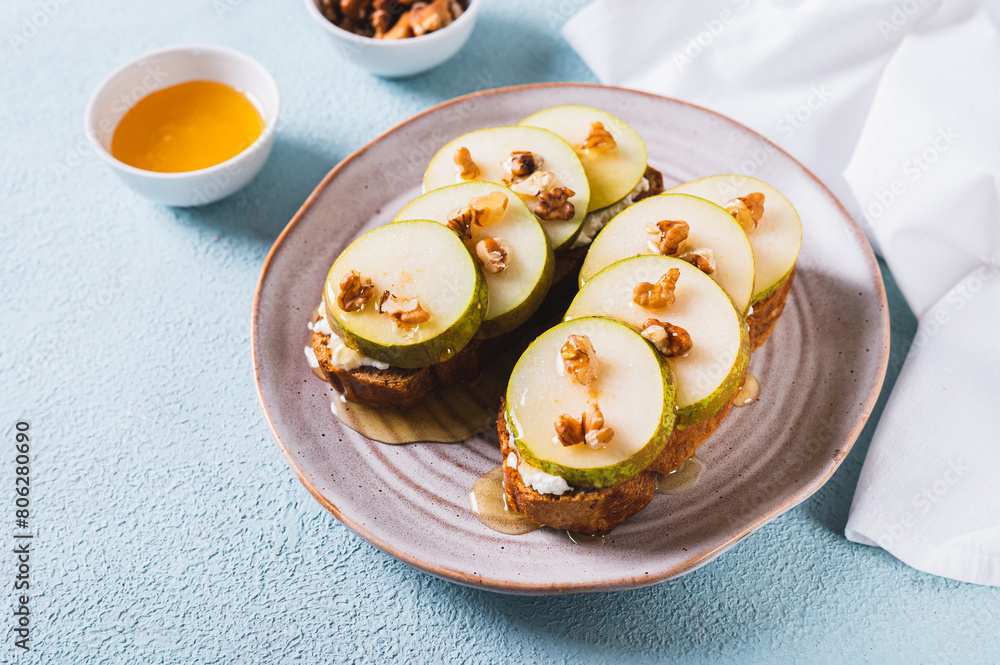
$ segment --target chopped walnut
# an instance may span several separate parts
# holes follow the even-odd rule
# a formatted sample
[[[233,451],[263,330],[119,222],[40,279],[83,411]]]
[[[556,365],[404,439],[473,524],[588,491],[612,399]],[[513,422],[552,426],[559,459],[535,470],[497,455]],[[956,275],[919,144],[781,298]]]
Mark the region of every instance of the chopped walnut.
[[[394,312],[390,314],[390,318],[399,326],[405,327],[418,325],[429,320],[430,314],[422,308],[420,304],[414,300],[415,306],[410,310]]]
[[[383,39],[392,26],[393,22],[393,17],[392,13],[385,9],[377,9],[372,13],[371,20],[372,26],[375,32],[374,37],[379,39]]]
[[[388,291],[384,291],[377,302],[377,312],[389,314],[390,318],[397,327],[407,327],[414,326],[429,320],[431,314],[424,310],[416,297],[404,300],[400,299]]]
[[[764,213],[764,194],[757,192],[753,192],[744,197],[738,197],[731,200],[726,204],[725,208],[747,232],[754,230]]]
[[[472,198],[468,205],[455,209],[448,214],[447,225],[459,235],[466,239],[472,239],[472,226],[486,226],[502,218],[507,208],[508,202],[507,196],[498,190],[486,195]]]
[[[476,211],[469,206],[464,206],[450,212],[446,225],[450,228],[464,240],[470,240],[472,237],[472,226],[475,221]]]
[[[568,336],[560,351],[560,355],[566,372],[570,374],[576,382],[582,385],[587,385],[596,379],[600,369],[600,365],[591,341],[586,335],[573,335]]]
[[[677,357],[686,355],[691,351],[693,344],[689,333],[683,328],[651,317],[643,323],[641,334],[644,338],[651,342],[664,357]]]
[[[532,174],[541,167],[545,160],[540,156],[528,151],[512,151],[510,156],[503,164],[504,168],[511,176],[513,181],[526,178]]]
[[[556,434],[555,440],[560,444],[567,447],[584,443],[586,433],[582,424],[582,418],[579,420],[567,414],[561,414],[556,419],[554,423]]]
[[[510,185],[510,189],[516,193],[528,196],[537,196],[544,191],[550,189],[555,185],[556,177],[553,173],[543,170],[537,170],[526,178]]]
[[[590,152],[605,153],[615,150],[617,148],[617,144],[610,132],[605,128],[601,122],[592,122],[590,126],[590,130],[582,146],[583,150]]]
[[[511,247],[506,241],[499,237],[491,237],[479,241],[475,247],[476,255],[479,259],[483,268],[491,273],[499,273],[505,270],[509,266],[511,258]]]
[[[352,270],[343,276],[339,284],[339,291],[337,297],[337,303],[340,309],[346,312],[361,311],[372,297],[373,287],[371,280],[363,277],[359,272]]]
[[[681,249],[676,255],[676,257],[693,265],[706,274],[710,275],[716,270],[716,264],[713,251],[709,248],[702,247],[694,249],[688,248]]]
[[[660,309],[668,307],[675,302],[675,287],[681,271],[677,268],[671,268],[654,284],[647,282],[641,282],[634,287],[633,292],[632,302],[641,307],[648,309]]]
[[[434,0],[428,4],[416,3],[410,9],[409,14],[414,36],[420,36],[433,31],[438,30],[448,25],[454,20],[450,8],[451,0]]]
[[[596,402],[590,404],[587,412],[583,413],[578,420],[567,414],[559,415],[554,424],[556,434],[555,441],[564,446],[569,446],[585,444],[594,449],[604,448],[614,437],[614,429],[605,426],[603,415]]]
[[[469,207],[475,212],[474,223],[478,226],[487,226],[500,219],[506,211],[508,204],[508,198],[502,191],[494,191],[486,195],[474,198],[470,200]]]
[[[575,207],[568,199],[575,195],[574,191],[566,187],[556,187],[548,190],[539,195],[538,203],[534,211],[537,216],[544,221],[563,220],[572,219],[575,214]]]
[[[364,19],[367,12],[373,0],[340,0],[340,7],[341,11],[345,17],[354,21],[360,21]]]
[[[648,223],[645,228],[646,232],[655,237],[647,243],[651,251],[667,256],[675,255],[680,246],[688,237],[691,227],[683,220],[663,220],[655,223]]]
[[[459,177],[463,180],[473,180],[479,176],[481,172],[471,157],[470,151],[465,147],[459,147],[454,154],[454,162],[457,168]]]
[[[381,38],[393,40],[410,38],[414,36],[414,32],[410,17],[410,13],[403,13],[393,27],[384,33]]]

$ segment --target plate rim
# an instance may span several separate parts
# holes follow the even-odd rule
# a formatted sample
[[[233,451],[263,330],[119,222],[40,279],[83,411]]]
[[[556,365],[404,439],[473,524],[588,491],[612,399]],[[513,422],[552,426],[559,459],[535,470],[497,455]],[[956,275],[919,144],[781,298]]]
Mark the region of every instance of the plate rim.
[[[637,589],[653,586],[688,573],[713,560],[758,529],[807,499],[824,485],[841,465],[867,423],[880,395],[888,367],[890,343],[890,316],[884,284],[876,257],[861,228],[836,196],[813,172],[771,140],[743,124],[709,108],[671,97],[634,89],[583,82],[547,82],[508,86],[472,92],[434,105],[404,120],[367,142],[336,164],[316,186],[273,243],[263,263],[254,294],[251,316],[251,356],[255,391],[269,429],[289,467],[308,491],[348,529],[386,553],[416,568],[441,578],[468,586],[506,593],[533,595],[597,592]],[[320,194],[343,168],[366,152],[375,144],[423,117],[469,99],[533,89],[568,87],[599,89],[629,93],[695,108],[756,137],[793,162],[824,191],[848,223],[848,227],[860,243],[875,280],[876,292],[880,299],[884,334],[877,380],[867,395],[860,414],[847,436],[838,443],[822,477],[815,478],[744,528],[725,537],[722,543],[708,551],[688,559],[660,574],[639,579],[623,577],[609,582],[569,584],[526,584],[480,575],[471,575],[429,562],[408,554],[373,534],[346,515],[308,480],[276,428],[262,392],[258,348],[260,325],[260,298],[272,261],[288,236]]]

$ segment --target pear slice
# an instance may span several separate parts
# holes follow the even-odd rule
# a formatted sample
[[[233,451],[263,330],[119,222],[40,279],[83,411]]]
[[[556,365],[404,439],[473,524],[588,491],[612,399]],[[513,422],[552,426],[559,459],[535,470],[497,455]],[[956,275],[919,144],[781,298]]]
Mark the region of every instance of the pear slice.
[[[591,316],[604,316],[620,320],[641,331],[645,321],[652,318],[679,326],[689,334],[693,346],[686,355],[665,359],[675,376],[677,386],[677,427],[682,429],[707,419],[724,407],[738,390],[747,369],[750,355],[748,327],[742,315],[727,294],[713,280],[691,264],[676,258],[659,255],[647,255],[622,260],[606,268],[590,279],[573,300],[565,317],[569,320]],[[633,303],[633,289],[641,282],[655,283],[672,268],[680,270],[674,292],[675,302],[664,308],[651,309]]]
[[[590,198],[590,187],[585,170],[572,147],[557,135],[539,128],[510,126],[477,130],[460,136],[446,144],[431,160],[424,175],[423,186],[425,192],[470,180],[482,180],[510,186],[518,193],[533,212],[538,210],[539,199],[537,195],[521,194],[521,190],[530,191],[530,183],[513,181],[524,176],[513,176],[508,168],[512,153],[526,151],[541,158],[542,162],[537,171],[552,174],[553,178],[547,189],[564,186],[575,193],[567,199],[573,208],[573,215],[568,219],[542,219],[541,223],[555,251],[568,247],[576,237],[586,215]],[[461,149],[466,150],[471,161],[463,176],[455,158]]]
[[[631,127],[617,117],[597,108],[579,105],[566,105],[544,109],[522,120],[519,125],[537,127],[551,131],[565,140],[575,149],[586,172],[590,185],[590,196],[589,211],[594,211],[611,205],[621,200],[633,190],[642,179],[647,166],[647,153],[643,141]],[[599,134],[592,133],[592,125],[598,121],[614,141],[614,148],[608,150],[606,145],[601,143],[592,148],[585,148],[588,137],[598,138]]]
[[[755,178],[741,175],[718,175],[697,180],[674,187],[669,192],[683,193],[704,198],[725,208],[733,199],[757,192],[764,194],[763,216],[747,234],[755,258],[755,287],[751,303],[755,303],[769,296],[779,288],[794,268],[800,249],[802,232],[801,221],[795,209],[785,197],[768,184]]]
[[[689,195],[665,193],[640,201],[621,212],[598,234],[589,250],[580,272],[581,286],[602,269],[622,259],[634,256],[657,253],[655,246],[656,235],[647,232],[647,225],[666,220],[683,220],[689,225],[687,240],[680,246],[681,254],[686,250],[709,249],[715,266],[710,276],[727,292],[742,313],[747,311],[754,291],[755,269],[754,255],[744,230],[729,213],[714,203]]]
[[[483,271],[488,291],[488,307],[476,338],[489,338],[499,336],[516,328],[529,318],[542,302],[552,282],[554,261],[553,252],[544,231],[535,216],[518,196],[503,186],[488,182],[470,182],[436,189],[419,197],[404,207],[395,220],[428,219],[447,225],[458,210],[469,205],[472,200],[485,201],[488,196],[501,197],[503,209],[498,215],[489,215],[484,225],[472,224],[468,227],[470,236],[464,240],[475,256],[481,243],[492,237],[506,243],[510,249],[506,267],[495,273],[487,266]]]
[[[487,311],[487,287],[482,274],[463,243],[453,231],[437,222],[426,220],[412,220],[379,227],[360,237],[344,250],[334,263],[327,277],[323,297],[328,320],[347,345],[378,361],[402,368],[420,368],[443,362],[462,349],[473,338]],[[344,289],[344,279],[353,271],[357,276],[355,289]]]
[[[552,327],[536,339],[519,359],[512,373],[506,395],[506,422],[523,462],[564,479],[572,488],[601,488],[624,482],[646,468],[660,453],[669,439],[674,425],[674,384],[670,371],[658,352],[638,334],[620,322],[601,318],[582,318]],[[593,448],[586,443],[565,446],[557,439],[555,422],[564,414],[579,420],[596,403],[611,434],[602,447]],[[561,352],[570,335],[585,336],[592,347],[596,368],[595,376],[585,385],[568,372]]]

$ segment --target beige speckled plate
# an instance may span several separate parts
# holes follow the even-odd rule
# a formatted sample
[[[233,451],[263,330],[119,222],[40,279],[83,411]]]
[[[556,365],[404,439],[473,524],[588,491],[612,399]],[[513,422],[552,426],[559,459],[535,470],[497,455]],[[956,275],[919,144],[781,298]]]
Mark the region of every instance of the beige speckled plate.
[[[462,583],[513,593],[544,593],[627,589],[651,585],[687,573],[716,557],[758,527],[807,498],[829,478],[852,446],[875,403],[886,370],[889,336],[887,305],[877,264],[860,231],[833,196],[810,172],[759,135],[724,117],[687,103],[633,91],[581,84],[520,86],[478,93],[441,104],[401,124],[348,157],[327,176],[277,240],[264,265],[253,307],[253,364],[260,401],[275,438],[292,469],[317,499],[357,534],[396,557],[433,574]],[[716,173],[743,172],[766,180],[792,200],[803,218],[804,234],[797,275],[786,310],[766,345],[754,355],[750,368],[763,385],[758,403],[734,412],[699,453],[707,468],[695,488],[677,496],[657,495],[645,510],[615,531],[599,549],[574,545],[565,533],[544,529],[513,538],[485,528],[469,510],[468,492],[474,480],[500,461],[495,434],[475,437],[462,444],[385,445],[372,442],[341,425],[330,412],[331,390],[310,372],[303,354],[307,313],[317,304],[328,267],[339,251],[363,231],[386,222],[419,191],[424,166],[439,147],[458,134],[482,127],[510,124],[546,106],[574,103],[597,106],[628,121],[647,142],[650,164],[664,172],[666,186]]]

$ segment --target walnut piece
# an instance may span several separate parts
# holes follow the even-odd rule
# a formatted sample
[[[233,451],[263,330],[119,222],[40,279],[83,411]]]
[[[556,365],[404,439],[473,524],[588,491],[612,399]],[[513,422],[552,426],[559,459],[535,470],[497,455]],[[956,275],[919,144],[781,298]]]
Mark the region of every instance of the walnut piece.
[[[706,274],[710,275],[716,270],[716,264],[713,251],[709,248],[704,247],[695,249],[689,248],[682,248],[676,255],[676,257],[693,265]]]
[[[617,149],[617,144],[610,132],[605,128],[601,122],[592,122],[590,126],[590,130],[582,146],[583,150],[589,152],[606,153]]]
[[[395,25],[389,30],[383,34],[381,38],[386,39],[406,39],[414,36],[413,26],[411,22],[410,13],[404,13],[399,18]]]
[[[526,178],[510,185],[510,189],[516,193],[528,196],[537,196],[544,191],[550,189],[555,185],[556,177],[553,173],[543,170],[537,170]]]
[[[487,226],[502,218],[508,206],[508,197],[502,192],[498,191],[494,191],[490,193],[470,200],[469,207],[475,212],[474,223],[478,226]]]
[[[491,273],[499,273],[505,270],[509,266],[511,258],[511,247],[506,241],[499,237],[491,237],[479,241],[475,246],[476,255],[479,259],[483,268]]]
[[[383,291],[377,303],[376,309],[380,313],[388,314],[396,327],[408,328],[425,322],[430,319],[430,314],[422,308],[417,298],[401,299],[388,291]]]
[[[414,36],[420,36],[430,32],[438,30],[448,25],[454,20],[451,11],[450,0],[434,0],[428,4],[418,3],[413,4],[409,12],[410,20]]]
[[[614,437],[614,429],[606,427],[603,415],[596,402],[590,404],[587,412],[583,413],[579,420],[567,414],[559,415],[554,424],[556,432],[555,441],[564,446],[569,446],[585,444],[594,449],[604,448]]]
[[[588,385],[596,379],[601,368],[592,343],[586,335],[572,335],[568,336],[560,352],[564,368],[573,378],[576,382],[582,385]]]
[[[649,250],[669,257],[675,254],[680,246],[688,237],[691,227],[683,220],[663,220],[655,223],[648,223],[645,228],[647,233],[655,237],[648,242]]]
[[[651,342],[664,357],[674,357],[683,356],[690,352],[693,346],[689,333],[681,327],[651,318],[644,321],[641,334],[644,338]]]
[[[498,190],[485,195],[471,199],[468,205],[455,209],[448,214],[447,225],[461,237],[465,239],[471,239],[473,226],[486,226],[502,218],[508,206],[508,197]]]
[[[343,15],[349,19],[356,21],[362,21],[365,17],[367,11],[373,0],[340,0],[340,8]]]
[[[337,303],[340,309],[346,312],[361,311],[372,297],[373,285],[370,279],[364,278],[358,271],[352,270],[343,276],[339,284],[339,289],[337,297]]]
[[[738,197],[731,200],[725,205],[725,208],[747,232],[754,230],[764,213],[764,194],[757,192],[753,192],[744,197]]]
[[[372,13],[371,20],[372,26],[375,32],[374,37],[380,39],[385,38],[386,33],[391,29],[393,22],[393,17],[391,13],[384,9],[377,9]]]
[[[668,307],[675,302],[675,287],[681,271],[677,268],[671,268],[654,284],[647,282],[641,282],[634,287],[633,292],[632,302],[641,307],[648,309],[660,309]]]
[[[394,312],[390,314],[390,318],[395,322],[397,326],[405,327],[418,325],[429,320],[430,314],[425,310],[421,306],[416,300],[410,302],[415,302],[415,306],[411,309],[403,311]]]
[[[514,181],[526,178],[532,174],[543,165],[544,159],[540,156],[528,151],[512,151],[510,156],[503,164],[504,169],[510,174]]]
[[[457,168],[459,177],[463,180],[474,180],[482,173],[471,157],[470,151],[465,147],[459,147],[454,154],[454,162]]]
[[[469,206],[464,206],[450,212],[447,221],[447,226],[450,228],[464,240],[470,240],[472,237],[472,226],[475,221],[476,211]]]
[[[574,191],[566,187],[556,187],[548,190],[539,195],[538,203],[534,211],[537,216],[544,221],[563,220],[572,219],[575,214],[575,207],[568,199],[575,195]]]

